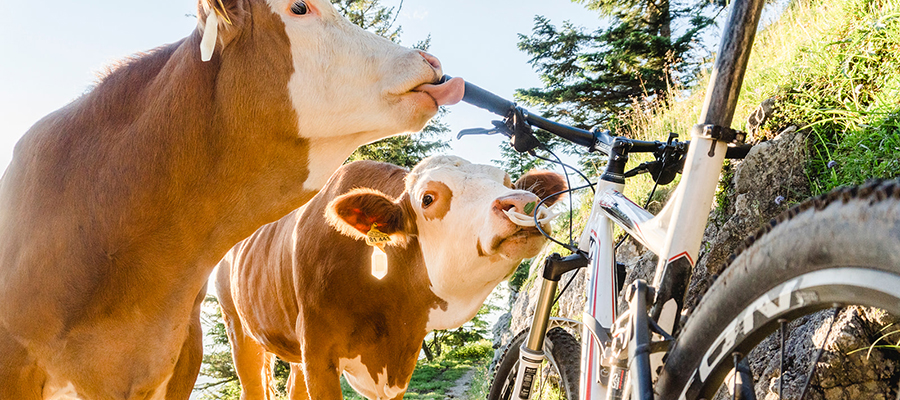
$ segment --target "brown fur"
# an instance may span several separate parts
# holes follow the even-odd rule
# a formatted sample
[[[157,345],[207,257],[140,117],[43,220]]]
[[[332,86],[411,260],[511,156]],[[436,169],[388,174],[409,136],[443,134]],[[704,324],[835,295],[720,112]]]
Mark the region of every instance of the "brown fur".
[[[199,59],[200,31],[131,61],[112,72],[89,93],[37,122],[16,146],[13,161],[0,182],[0,399],[39,399],[46,385],[72,382],[77,393],[85,399],[137,399],[157,397],[165,390],[170,398],[187,398],[200,365],[199,301],[203,298],[207,277],[218,260],[237,241],[309,200],[316,193],[302,188],[308,174],[309,141],[298,137],[297,119],[286,86],[293,69],[283,22],[262,1],[216,1],[232,24],[223,29],[215,56],[206,64]],[[47,382],[51,376],[62,376],[63,382]],[[322,282],[301,282],[316,287]]]
[[[386,368],[391,386],[405,387],[409,381],[425,334],[430,310],[438,308],[446,310],[448,304],[433,292],[415,230],[415,217],[409,205],[410,197],[404,190],[405,169],[368,160],[345,165],[334,174],[324,189],[306,206],[271,224],[266,225],[231,250],[218,266],[217,287],[238,371],[245,393],[261,396],[266,383],[258,379],[265,354],[274,353],[292,364],[291,399],[341,399],[338,364],[340,360],[360,358],[376,383]],[[372,221],[379,224],[379,230],[405,236],[407,246],[386,246],[391,270],[381,281],[370,275],[371,248],[362,240]],[[543,180],[555,185],[562,179],[557,175]],[[391,222],[385,222],[384,215],[391,216]],[[380,193],[388,198],[375,199]]]
[[[427,182],[426,190],[423,195],[431,195],[433,199],[432,203],[424,209],[424,216],[427,220],[436,219],[443,219],[445,215],[449,212],[452,202],[453,194],[451,189],[444,183],[436,181]]]
[[[286,87],[292,69],[289,56],[272,57],[251,42],[235,41],[229,51],[245,54],[240,60],[217,58],[205,64],[198,59],[199,33],[160,49],[117,69],[88,94],[38,122],[17,145],[14,160],[3,178],[0,253],[0,320],[35,361],[6,358],[0,366],[0,399],[7,388],[43,386],[37,382],[26,383],[11,373],[38,360],[71,377],[79,394],[87,398],[131,398],[156,388],[173,368],[184,369],[184,389],[174,391],[188,394],[199,369],[198,329],[191,327],[195,301],[215,261],[235,242],[249,234],[260,224],[274,219],[315,195],[302,189],[285,191],[280,181],[301,182],[307,177],[301,161],[308,150],[298,138],[288,94],[270,87]],[[282,33],[274,16],[255,20],[259,34]],[[268,75],[256,82],[229,75],[228,71],[249,69]],[[121,373],[128,374],[118,388],[105,384]],[[265,197],[269,202],[250,201],[250,192]],[[272,140],[270,133],[281,133],[281,139]],[[222,220],[222,215],[248,216]],[[265,175],[281,178],[260,180]]]
[[[404,385],[403,379],[412,373],[417,352],[426,332],[427,310],[443,302],[428,289],[429,281],[417,241],[412,237],[407,247],[391,246],[385,248],[393,268],[382,281],[372,277],[368,268],[371,248],[363,242],[332,229],[325,219],[326,206],[334,199],[358,186],[372,187],[392,197],[401,197],[406,170],[387,164],[365,161],[347,164],[335,174],[323,190],[306,207],[262,228],[233,249],[220,264],[217,276],[217,287],[232,342],[236,354],[248,352],[237,348],[255,340],[248,335],[249,331],[263,343],[254,344],[293,363],[304,363],[307,377],[315,378],[299,387],[314,399],[341,398],[336,363],[340,358],[355,358],[361,355],[363,363],[379,371],[385,367],[397,372],[391,384]],[[247,368],[240,376],[253,375],[253,368]],[[302,392],[298,392],[294,398],[305,398]],[[285,334],[292,336],[288,342],[284,340]],[[252,382],[244,382],[244,387],[252,386]]]
[[[514,188],[518,189],[531,191],[537,195],[542,200],[550,196],[567,189],[566,182],[560,178],[559,174],[549,171],[545,171],[533,170],[524,175],[515,183]],[[557,202],[564,194],[558,194],[545,201],[545,205],[551,205]]]

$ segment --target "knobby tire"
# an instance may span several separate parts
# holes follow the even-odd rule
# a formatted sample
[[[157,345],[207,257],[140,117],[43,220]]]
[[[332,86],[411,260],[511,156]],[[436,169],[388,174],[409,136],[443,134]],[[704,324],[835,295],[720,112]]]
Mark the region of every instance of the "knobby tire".
[[[542,376],[546,371],[559,377],[562,398],[572,400],[578,399],[581,344],[569,333],[563,329],[557,327],[549,330],[546,335],[544,347],[545,357],[545,365],[540,372]],[[505,349],[497,364],[489,395],[487,400],[508,400],[518,398],[512,394],[518,367],[520,348],[527,338],[528,329],[516,335]],[[541,399],[537,394],[537,386],[541,384],[541,379],[536,377],[531,399]]]
[[[838,190],[803,203],[790,209],[746,240],[731,264],[714,283],[689,318],[669,354],[657,386],[657,399],[711,399],[732,368],[734,352],[745,355],[762,340],[778,329],[780,319],[792,320],[823,309],[852,305],[878,307],[894,315],[900,315],[900,180]]]

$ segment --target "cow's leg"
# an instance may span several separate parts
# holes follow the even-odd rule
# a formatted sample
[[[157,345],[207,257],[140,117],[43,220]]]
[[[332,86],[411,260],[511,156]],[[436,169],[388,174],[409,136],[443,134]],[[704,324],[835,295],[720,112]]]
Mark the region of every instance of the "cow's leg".
[[[242,386],[241,399],[246,400],[269,399],[273,370],[273,356],[265,351],[264,347],[246,334],[230,297],[219,292],[222,311],[227,333],[231,347],[235,370]]]
[[[309,398],[317,400],[339,400],[343,399],[340,384],[340,372],[335,360],[330,359],[328,351],[316,350],[316,346],[304,342],[303,357],[305,368],[305,380]]]
[[[25,348],[0,325],[0,399],[11,399],[38,400],[42,398],[42,387],[46,377],[45,373],[38,367],[36,361],[31,358]]]
[[[289,397],[292,400],[309,400],[310,398],[307,391],[304,372],[301,365],[296,363],[290,363],[291,369],[287,385]]]
[[[197,297],[192,312],[190,324],[188,328],[188,333],[176,364],[174,373],[168,384],[166,396],[166,400],[185,400],[189,399],[201,367],[203,351],[202,334],[203,336],[200,320],[201,307],[207,292],[207,288],[205,284]]]
[[[235,369],[240,381],[242,389],[241,394],[241,400],[257,400],[270,399],[273,368],[272,357],[258,342],[239,332],[237,335],[229,333]]]
[[[241,383],[241,400],[258,399],[268,399],[271,392],[273,399],[275,394],[270,390],[274,365],[272,355],[266,352],[262,345],[257,342],[246,334],[232,297],[230,284],[231,276],[230,262],[223,261],[216,268],[216,290],[232,352],[235,370]]]
[[[231,346],[235,369],[242,387],[241,400],[256,400],[267,399],[270,391],[273,370],[272,355],[266,352],[263,346],[245,334],[237,318],[230,318],[227,314],[223,313]]]

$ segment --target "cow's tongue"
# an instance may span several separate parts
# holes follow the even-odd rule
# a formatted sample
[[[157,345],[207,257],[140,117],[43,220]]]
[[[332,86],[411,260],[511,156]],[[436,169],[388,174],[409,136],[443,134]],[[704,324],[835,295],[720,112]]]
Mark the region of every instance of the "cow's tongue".
[[[465,89],[465,83],[463,79],[458,77],[455,77],[443,83],[437,84],[423,84],[412,90],[428,93],[432,97],[433,97],[438,106],[447,105],[452,105],[458,103],[463,97]]]

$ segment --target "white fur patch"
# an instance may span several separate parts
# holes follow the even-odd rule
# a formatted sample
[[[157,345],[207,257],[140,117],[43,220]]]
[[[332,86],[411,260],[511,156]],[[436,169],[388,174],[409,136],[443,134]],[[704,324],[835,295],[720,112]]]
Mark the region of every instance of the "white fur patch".
[[[445,295],[442,299],[447,302],[447,306],[445,310],[437,306],[429,310],[428,320],[425,328],[427,333],[434,330],[453,329],[458,328],[475,316],[487,297],[500,280],[498,278],[496,282],[489,282],[489,284],[479,288],[474,288],[470,291],[456,291],[462,296],[456,297],[450,297]]]
[[[378,381],[376,382],[371,378],[371,374],[367,366],[361,362],[361,356],[354,359],[340,359],[340,367],[345,377],[352,388],[361,394],[371,399],[391,399],[406,391],[407,387],[405,386],[400,387],[388,385],[388,373],[386,368],[377,374]]]
[[[49,385],[45,386],[43,396],[44,400],[81,400],[82,398],[78,396],[78,395],[72,382],[68,382],[65,386],[60,388],[58,387],[54,388],[53,385]]]
[[[325,185],[331,176],[353,152],[358,145],[353,143],[348,143],[340,138],[334,138],[332,139],[310,139],[309,142],[310,149],[307,166],[309,174],[303,185],[304,189],[314,191],[321,190]]]

